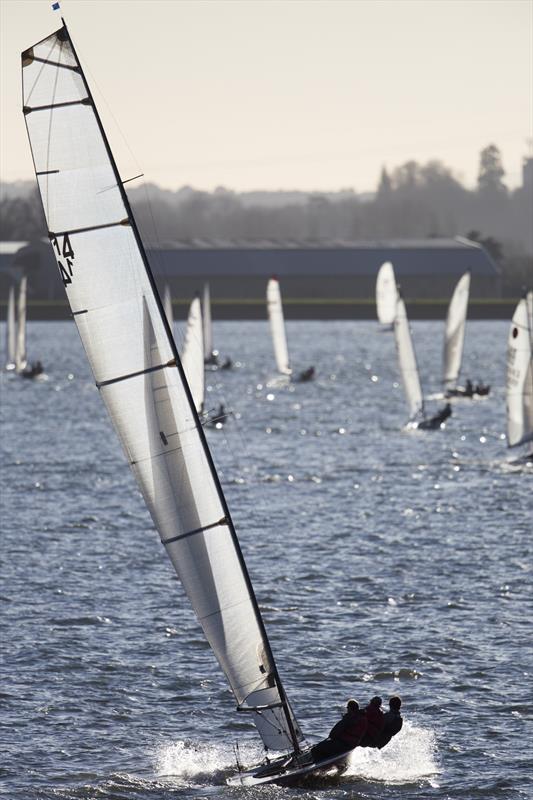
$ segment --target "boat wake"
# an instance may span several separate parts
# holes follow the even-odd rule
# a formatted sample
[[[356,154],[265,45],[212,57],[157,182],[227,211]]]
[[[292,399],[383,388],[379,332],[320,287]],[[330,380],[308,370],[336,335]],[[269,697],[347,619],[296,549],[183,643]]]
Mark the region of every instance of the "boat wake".
[[[407,783],[426,778],[431,784],[440,771],[436,756],[437,745],[434,731],[421,728],[405,721],[402,730],[382,751],[369,748],[358,748],[352,753],[347,770],[343,776],[343,782],[352,778],[390,783]]]
[[[358,748],[352,753],[348,768],[341,779],[342,783],[349,783],[355,779],[368,781],[401,784],[426,779],[432,785],[440,770],[436,757],[436,737],[432,731],[405,722],[402,732],[382,751],[366,748]],[[236,761],[233,747],[226,744],[215,745],[195,743],[189,740],[162,747],[157,753],[156,773],[158,778],[171,782],[178,786],[197,784],[225,784],[227,775],[236,773]],[[240,759],[244,767],[260,762],[264,752],[252,743],[240,744]]]

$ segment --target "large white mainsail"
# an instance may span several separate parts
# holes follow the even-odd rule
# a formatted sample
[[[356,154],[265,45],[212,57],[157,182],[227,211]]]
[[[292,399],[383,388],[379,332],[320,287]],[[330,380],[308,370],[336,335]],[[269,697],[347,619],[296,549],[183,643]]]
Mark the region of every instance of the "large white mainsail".
[[[210,288],[208,283],[205,283],[203,288],[202,309],[203,331],[204,357],[205,361],[211,361],[214,355],[213,346],[212,321],[210,295]]]
[[[26,317],[27,295],[27,277],[23,276],[20,280],[17,307],[17,329],[15,351],[15,369],[17,373],[22,373],[27,364],[26,343]]]
[[[205,377],[203,331],[200,297],[195,297],[191,303],[189,311],[181,360],[194,402],[196,410],[199,414],[203,411],[205,388]]]
[[[397,300],[394,328],[397,351],[401,376],[409,410],[410,421],[423,412],[424,403],[417,363],[404,301],[399,292]]]
[[[6,370],[11,370],[15,369],[16,350],[16,319],[14,286],[12,285],[9,290],[8,299],[6,325],[6,362],[5,366]]]
[[[286,375],[290,375],[292,371],[289,365],[289,359],[285,328],[284,317],[279,282],[277,278],[273,277],[268,281],[267,288],[267,307],[277,368],[279,372]]]
[[[507,441],[509,447],[517,446],[533,440],[533,291],[529,291],[519,302],[515,310],[512,320],[508,338],[506,388],[507,408]]]
[[[122,183],[93,100],[65,24],[62,28],[22,53],[24,113],[51,243],[78,330],[102,397],[165,548],[181,580],[211,646],[226,675],[240,710],[249,711],[267,748],[297,750],[301,734],[289,707],[218,477],[205,438]]]
[[[173,333],[174,320],[173,313],[172,299],[170,289],[167,283],[164,287],[163,298],[163,306],[166,317],[169,324],[170,329]]]
[[[470,288],[470,272],[466,272],[457,283],[448,308],[445,331],[443,381],[447,391],[455,389],[460,372],[462,359],[465,332],[465,328]]]
[[[396,280],[392,263],[385,261],[379,269],[376,282],[376,298],[377,314],[379,322],[383,325],[393,325],[395,318],[397,297],[398,293]]]

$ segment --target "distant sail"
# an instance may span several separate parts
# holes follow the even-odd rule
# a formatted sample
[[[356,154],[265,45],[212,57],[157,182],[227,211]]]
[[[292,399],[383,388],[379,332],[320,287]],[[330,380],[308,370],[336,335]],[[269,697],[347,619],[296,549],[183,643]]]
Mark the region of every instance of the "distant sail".
[[[174,320],[173,315],[173,310],[171,293],[168,284],[165,284],[164,288],[163,299],[163,306],[171,331],[173,331]]]
[[[465,331],[465,327],[470,289],[470,272],[466,272],[460,279],[456,286],[448,308],[445,333],[443,379],[446,391],[455,389],[461,368]]]
[[[506,389],[507,407],[507,441],[509,447],[514,447],[533,440],[533,291],[529,291],[519,302],[513,316],[508,338]]]
[[[400,372],[409,410],[410,421],[423,412],[424,404],[417,363],[408,320],[403,298],[399,295],[397,301],[397,307],[394,328],[396,344],[399,362]]]
[[[213,345],[212,322],[211,312],[210,291],[209,283],[205,283],[203,290],[202,310],[203,326],[204,356],[204,360],[210,360],[213,355]]]
[[[384,325],[393,325],[396,312],[396,305],[398,290],[392,262],[385,262],[379,269],[376,282],[376,296],[377,314],[379,322]]]
[[[6,361],[5,368],[12,371],[15,367],[16,357],[16,322],[15,299],[15,294],[13,284],[9,289],[6,324]]]
[[[17,373],[23,372],[27,364],[26,343],[26,317],[27,295],[27,277],[23,276],[20,281],[17,308],[17,331],[15,353],[15,368]]]
[[[205,438],[131,209],[88,85],[65,25],[22,54],[24,111],[40,193],[56,260],[78,330],[99,390],[160,537],[189,598],[206,637],[227,678],[239,708],[254,722],[266,746],[274,750],[297,750],[301,735],[282,685],[226,501]]]
[[[197,413],[201,413],[204,405],[205,383],[204,350],[201,306],[199,297],[195,297],[191,303],[188,316],[184,344],[181,359],[183,367],[191,392]]]
[[[278,371],[283,374],[288,375],[292,373],[289,363],[289,359],[283,311],[279,282],[276,278],[272,278],[268,281],[267,288],[267,307],[270,324],[273,343],[275,358]]]

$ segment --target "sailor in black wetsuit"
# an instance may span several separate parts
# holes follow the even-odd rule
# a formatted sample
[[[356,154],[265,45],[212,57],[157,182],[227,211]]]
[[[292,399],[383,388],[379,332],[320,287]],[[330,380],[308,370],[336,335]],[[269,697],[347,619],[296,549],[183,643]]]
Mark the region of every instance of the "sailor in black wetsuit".
[[[389,711],[384,714],[384,725],[377,746],[380,749],[386,746],[390,741],[401,729],[403,725],[403,719],[400,712],[402,702],[400,696],[392,696],[389,700]]]
[[[451,416],[452,412],[451,404],[447,403],[444,408],[432,417],[428,419],[423,420],[416,426],[420,429],[435,429],[440,428],[441,424],[449,417]]]
[[[344,753],[357,747],[365,733],[367,728],[367,720],[364,711],[360,711],[358,702],[352,699],[347,702],[347,710],[343,717],[332,729],[327,739],[320,742],[311,749],[311,754],[315,763],[338,754]]]
[[[297,378],[297,382],[306,382],[311,380],[314,378],[315,370],[314,366],[310,366],[307,370],[303,371],[299,374]]]

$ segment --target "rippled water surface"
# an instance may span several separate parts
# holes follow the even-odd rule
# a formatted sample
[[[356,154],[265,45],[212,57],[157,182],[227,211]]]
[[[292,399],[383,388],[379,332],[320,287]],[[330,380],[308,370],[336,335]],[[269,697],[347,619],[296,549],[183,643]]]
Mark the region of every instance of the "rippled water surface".
[[[29,356],[43,360],[49,379],[32,382],[2,373],[2,578],[1,793],[13,800],[37,798],[158,798],[391,798],[405,800],[533,797],[531,593],[532,475],[506,468],[503,386],[507,322],[474,322],[468,324],[464,375],[492,383],[493,391],[487,400],[457,402],[447,429],[439,432],[402,432],[407,410],[398,381],[393,339],[371,322],[297,322],[287,325],[294,369],[317,366],[315,383],[288,385],[276,381],[266,322],[227,323],[215,324],[216,346],[241,364],[234,371],[209,373],[208,407],[216,408],[221,399],[235,414],[223,431],[207,431],[285,685],[308,739],[325,736],[348,699],[400,693],[404,701],[405,730],[383,751],[355,751],[349,771],[337,785],[285,788],[229,789],[224,780],[235,768],[234,741],[248,763],[260,754],[254,727],[234,712],[234,703],[159,541],[105,414],[72,323],[34,323],[29,326]],[[415,322],[413,328],[425,390],[429,393],[439,388],[442,323]]]

